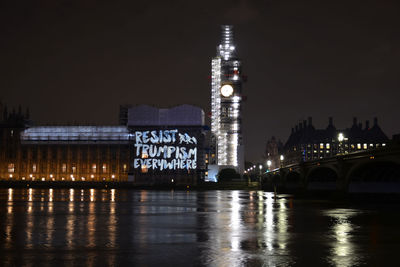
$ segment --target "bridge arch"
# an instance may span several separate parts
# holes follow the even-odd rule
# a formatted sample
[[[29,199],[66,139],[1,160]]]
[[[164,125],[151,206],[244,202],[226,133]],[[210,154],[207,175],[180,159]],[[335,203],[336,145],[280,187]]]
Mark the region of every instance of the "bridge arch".
[[[377,193],[381,192],[392,193],[400,193],[400,163],[395,161],[387,160],[368,160],[355,165],[349,170],[346,179],[348,186],[348,192],[371,193]]]
[[[309,170],[306,176],[306,179],[307,189],[311,190],[315,190],[332,191],[337,190],[337,186],[338,174],[337,170],[331,167],[327,166],[319,166]]]

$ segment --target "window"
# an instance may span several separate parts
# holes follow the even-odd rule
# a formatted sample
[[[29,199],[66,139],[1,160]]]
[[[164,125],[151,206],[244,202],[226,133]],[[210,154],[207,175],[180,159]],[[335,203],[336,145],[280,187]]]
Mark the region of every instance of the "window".
[[[72,173],[76,173],[76,166],[72,166]]]
[[[47,149],[43,148],[41,151],[41,158],[45,160],[47,159]]]
[[[330,149],[330,143],[326,143],[326,149]]]
[[[67,164],[65,163],[63,163],[62,166],[62,172],[65,173],[66,173],[67,168]]]
[[[148,171],[147,165],[142,165],[141,168],[141,172],[143,173],[147,173]]]
[[[108,172],[107,171],[107,165],[104,163],[103,162],[102,171],[104,173]]]
[[[367,144],[365,142],[363,145],[363,149],[367,149]]]
[[[32,172],[35,173],[36,173],[37,169],[36,163],[33,163],[32,166]]]
[[[92,173],[96,173],[96,168],[97,168],[96,164],[92,164],[92,168],[90,169],[92,169]]]
[[[123,172],[126,172],[127,170],[127,164],[123,164]]]
[[[15,167],[14,163],[9,163],[8,166],[8,172],[10,173],[14,173],[15,171]]]
[[[361,144],[359,142],[357,145],[357,149],[361,149]]]
[[[323,149],[324,148],[324,144],[322,143],[320,143],[320,149]]]

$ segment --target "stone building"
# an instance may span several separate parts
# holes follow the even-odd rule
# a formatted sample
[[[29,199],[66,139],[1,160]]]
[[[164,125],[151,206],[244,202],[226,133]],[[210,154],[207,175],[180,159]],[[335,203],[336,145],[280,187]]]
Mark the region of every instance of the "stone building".
[[[286,164],[296,163],[302,161],[307,161],[330,157],[337,155],[378,148],[387,145],[389,139],[381,129],[378,124],[377,118],[374,118],[374,122],[371,128],[368,119],[365,123],[365,126],[357,122],[357,118],[353,118],[353,123],[350,128],[342,129],[338,129],[334,126],[332,118],[329,118],[328,126],[324,129],[315,129],[312,123],[312,119],[310,116],[307,121],[300,123],[293,128],[289,137],[283,148],[284,160]]]
[[[110,126],[29,126],[27,116],[19,113],[7,114],[0,123],[0,179],[34,181],[91,181],[95,182],[110,181],[129,181],[135,184],[151,185],[158,184],[195,184],[204,178],[206,170],[204,151],[204,113],[200,108],[188,105],[183,105],[167,109],[162,109],[142,105],[128,108],[124,114],[120,114],[126,125]]]

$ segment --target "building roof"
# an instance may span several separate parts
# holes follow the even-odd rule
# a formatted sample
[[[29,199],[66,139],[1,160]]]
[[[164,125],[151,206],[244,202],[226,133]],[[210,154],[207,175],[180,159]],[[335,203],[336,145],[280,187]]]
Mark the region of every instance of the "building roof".
[[[21,141],[81,141],[125,141],[129,140],[129,132],[127,126],[36,126],[25,129],[21,133]]]
[[[204,112],[201,108],[194,106],[185,104],[170,108],[159,108],[151,106],[145,105],[141,105],[134,107],[128,108],[128,126],[204,126]]]
[[[386,142],[389,140],[388,138],[378,125],[377,118],[374,118],[374,124],[372,128],[369,127],[369,121],[366,121],[366,125],[364,129],[363,129],[361,124],[357,124],[357,120],[358,119],[354,118],[352,127],[341,130],[338,130],[333,124],[332,118],[329,119],[329,123],[326,129],[316,129],[313,127],[311,118],[309,118],[309,122],[304,121],[297,126],[293,129],[292,127],[292,132],[287,141],[284,147],[287,149],[303,144],[316,144],[320,143],[331,142],[337,139],[338,134],[341,132],[347,137],[350,142],[357,143],[377,143]]]

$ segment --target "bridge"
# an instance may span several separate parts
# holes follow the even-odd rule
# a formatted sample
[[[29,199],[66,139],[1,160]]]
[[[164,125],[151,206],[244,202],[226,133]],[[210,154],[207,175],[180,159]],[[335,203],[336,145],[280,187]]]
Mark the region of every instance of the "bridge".
[[[388,146],[382,148],[345,154],[339,154],[335,156],[318,160],[309,161],[288,165],[284,165],[279,169],[274,170],[265,174],[262,179],[264,188],[270,187],[274,187],[281,191],[293,192],[300,191],[332,191],[354,193],[400,193],[400,146]]]

